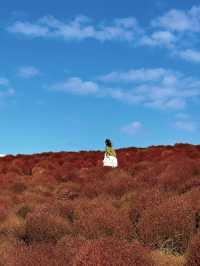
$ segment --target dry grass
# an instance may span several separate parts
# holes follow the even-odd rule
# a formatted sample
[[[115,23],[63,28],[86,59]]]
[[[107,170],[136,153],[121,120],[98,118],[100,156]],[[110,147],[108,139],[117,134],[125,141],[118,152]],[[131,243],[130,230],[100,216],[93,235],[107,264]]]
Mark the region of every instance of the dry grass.
[[[155,250],[150,253],[150,254],[154,262],[155,262],[156,266],[184,266],[186,261],[184,256],[177,255],[173,255],[169,253],[163,252],[159,250]]]
[[[10,213],[6,220],[2,223],[0,225],[0,235],[4,235],[9,237],[22,238],[25,234],[25,223],[23,219],[19,217],[12,213]]]

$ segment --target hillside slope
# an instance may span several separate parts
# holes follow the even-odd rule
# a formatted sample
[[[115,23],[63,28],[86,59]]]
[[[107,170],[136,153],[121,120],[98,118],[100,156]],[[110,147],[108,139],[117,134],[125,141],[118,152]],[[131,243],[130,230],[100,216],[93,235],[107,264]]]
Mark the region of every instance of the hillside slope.
[[[200,247],[200,235],[198,231],[198,222],[196,218],[200,211],[200,145],[178,144],[172,146],[154,146],[147,148],[128,148],[116,150],[119,164],[119,168],[102,167],[103,151],[45,153],[29,155],[6,156],[0,159],[0,265],[8,266],[43,265],[58,266],[71,265],[75,266],[82,265],[110,266],[119,265],[133,265],[139,266],[158,265],[200,265],[200,257],[198,251]]]

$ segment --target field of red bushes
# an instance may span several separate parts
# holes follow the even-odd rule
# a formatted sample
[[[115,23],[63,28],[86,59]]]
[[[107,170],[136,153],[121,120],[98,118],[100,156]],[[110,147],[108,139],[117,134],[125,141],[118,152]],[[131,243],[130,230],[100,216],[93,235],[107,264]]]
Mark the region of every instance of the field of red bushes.
[[[196,218],[200,212],[200,145],[179,144],[172,146],[153,146],[146,148],[137,148],[133,147],[116,150],[119,168],[102,167],[102,162],[104,155],[104,151],[52,152],[29,155],[6,156],[0,159],[0,266],[122,266],[130,265],[137,266],[200,266],[200,232]]]

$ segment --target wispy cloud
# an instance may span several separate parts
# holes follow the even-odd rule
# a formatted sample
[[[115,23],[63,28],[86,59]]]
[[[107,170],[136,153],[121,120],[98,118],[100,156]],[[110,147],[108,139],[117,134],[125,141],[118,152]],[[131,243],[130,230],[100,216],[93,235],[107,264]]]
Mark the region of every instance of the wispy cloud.
[[[38,69],[33,66],[26,66],[19,68],[17,72],[17,74],[19,77],[27,79],[32,78],[36,76],[40,75],[40,71]]]
[[[175,123],[174,121],[172,124],[172,126],[177,129],[189,132],[195,132],[197,130],[198,126],[198,122],[196,121],[192,118],[191,118],[189,114],[183,113],[177,113],[175,117],[176,117]]]
[[[140,44],[150,46],[158,46],[173,47],[177,39],[174,34],[169,31],[156,31],[149,35],[145,35],[141,38],[140,43]]]
[[[193,6],[190,10],[186,11],[182,10],[173,9],[164,14],[164,15],[152,20],[151,25],[154,27],[160,27],[171,31],[182,32],[188,31],[195,32],[200,32],[200,7],[198,6]]]
[[[200,35],[200,6],[194,6],[188,10],[172,9],[168,11],[162,15],[155,18],[151,20],[150,25],[144,32],[143,37],[142,35],[137,44],[142,45],[154,47],[163,47],[168,49],[168,53],[173,57],[179,58],[189,62],[198,63],[200,62],[200,53],[196,46],[198,42]]]
[[[174,128],[175,127],[182,130],[190,132],[195,132],[197,129],[197,124],[193,121],[185,120],[187,121],[180,120],[178,122],[177,120],[174,124]]]
[[[121,130],[123,133],[130,135],[134,135],[139,132],[142,128],[142,123],[138,121],[135,121],[131,123],[122,127]]]
[[[0,80],[0,100],[2,103],[2,99],[8,97],[13,96],[15,94],[15,90],[11,87],[9,80],[6,78],[1,77]]]
[[[175,72],[161,68],[156,69],[133,69],[126,72],[113,72],[99,78],[105,82],[117,83],[121,82],[121,84],[129,82],[129,89],[114,89],[110,90],[111,97],[130,103],[137,104],[141,104],[145,106],[162,109],[181,109],[185,107],[188,96],[189,98],[188,92],[184,91],[187,80],[182,81],[184,78],[181,73]]]
[[[153,18],[146,26],[141,27],[139,23],[135,17],[116,18],[109,21],[102,20],[96,21],[84,15],[78,15],[71,19],[64,20],[50,15],[44,16],[34,21],[22,20],[17,20],[6,28],[8,32],[32,38],[42,38],[55,39],[59,38],[68,41],[81,41],[89,39],[94,39],[101,42],[110,41],[125,41],[133,44],[133,47],[147,46],[153,49],[156,47],[166,48],[169,55],[191,62],[198,63],[200,62],[200,53],[196,47],[195,48],[200,32],[200,6],[194,6],[188,10],[172,9],[160,16]]]
[[[65,92],[82,95],[90,94],[94,94],[98,93],[99,89],[99,87],[97,83],[90,81],[83,81],[81,78],[77,77],[70,77],[72,78],[68,78],[66,81],[57,83],[50,86],[51,91],[52,90]]]
[[[13,24],[8,27],[7,29],[9,32],[31,37],[41,37],[56,38],[60,37],[66,40],[81,40],[90,38],[102,41],[117,40],[121,40],[132,41],[141,31],[136,19],[133,17],[115,19],[110,23],[100,22],[96,24],[88,17],[82,15],[76,16],[73,20],[66,22],[61,21],[53,16],[49,15],[41,18],[34,22],[17,21]]]
[[[149,69],[145,69],[144,68],[140,69],[132,69],[128,71],[124,72],[120,71],[121,72],[112,72],[105,75],[99,77],[99,80],[107,82],[120,82],[118,81],[127,82],[136,82],[155,81],[160,80],[166,74],[166,70],[162,68]]]
[[[198,42],[200,35],[200,6],[194,6],[187,10],[172,9],[162,15],[155,18],[150,22],[150,27],[140,39],[139,44],[153,47],[157,46],[161,46],[167,48],[170,54],[174,57],[182,59],[189,62],[200,63],[200,53],[196,46]]]
[[[185,50],[178,52],[179,56],[187,61],[193,62],[196,63],[200,63],[200,51],[192,50],[193,49],[188,49],[186,50]]]
[[[116,18],[109,21],[102,20],[96,21],[91,18],[84,15],[78,15],[73,18],[64,20],[50,15],[44,16],[34,21],[22,20],[19,19],[7,27],[8,32],[17,34],[32,38],[42,38],[55,39],[59,38],[68,41],[80,41],[90,39],[94,39],[102,42],[109,41],[126,41],[133,44],[133,47],[147,46],[152,48],[159,47],[166,48],[169,55],[191,62],[198,63],[200,62],[200,53],[196,45],[200,36],[200,5],[198,6],[192,6],[189,10],[172,9],[154,18],[145,26],[141,27],[139,21],[134,17]]]
[[[46,36],[49,32],[48,28],[44,26],[36,25],[32,24],[28,22],[22,22],[18,21],[13,24],[13,25],[8,28],[9,31],[15,33],[19,33],[27,36],[34,37],[42,37]]]
[[[115,71],[99,77],[91,81],[85,81],[79,77],[72,77],[63,82],[59,82],[50,86],[52,90],[60,91],[82,95],[87,94],[91,94],[97,97],[109,97],[122,102],[130,104],[142,105],[142,106],[166,110],[180,110],[185,108],[189,102],[194,99],[197,100],[200,98],[200,80],[196,78],[186,76],[179,72],[162,68],[156,68],[154,69],[133,69],[126,72]]]
[[[130,85],[128,89],[121,89],[113,90],[113,96],[117,96],[118,99],[129,102],[141,104],[146,106],[153,107],[161,109],[184,109],[188,102],[188,101],[200,96],[200,80],[190,77],[185,77],[182,73],[160,68],[162,69],[136,70],[131,70],[126,73],[124,72],[115,76],[115,80],[113,82],[123,81],[125,73],[126,75],[126,80],[133,81]],[[133,79],[132,73],[136,72],[138,78],[134,75]],[[110,73],[105,76],[110,78]],[[152,73],[146,76],[145,73]]]

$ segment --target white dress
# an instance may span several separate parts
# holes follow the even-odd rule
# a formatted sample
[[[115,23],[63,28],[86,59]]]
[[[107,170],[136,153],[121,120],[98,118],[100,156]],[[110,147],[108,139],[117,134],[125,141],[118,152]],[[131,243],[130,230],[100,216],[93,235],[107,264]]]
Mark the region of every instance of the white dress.
[[[108,166],[113,167],[113,168],[118,166],[118,162],[116,157],[112,156],[106,156],[106,154],[104,154],[103,166]]]

